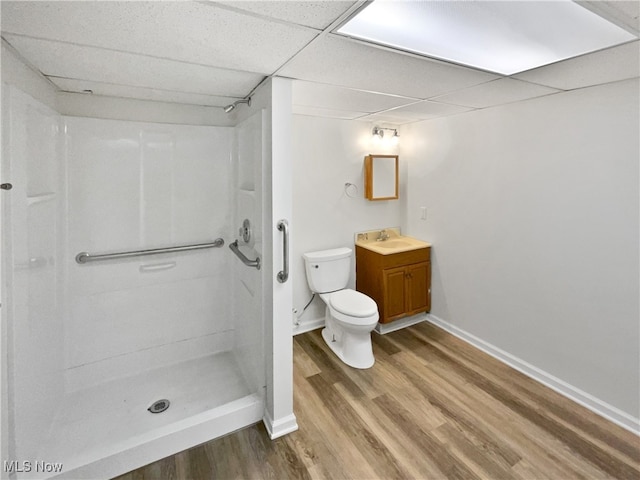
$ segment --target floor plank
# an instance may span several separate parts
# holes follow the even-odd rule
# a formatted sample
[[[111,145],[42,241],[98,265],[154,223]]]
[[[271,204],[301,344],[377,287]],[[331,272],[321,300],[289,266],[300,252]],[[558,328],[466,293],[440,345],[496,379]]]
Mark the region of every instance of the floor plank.
[[[424,323],[382,336],[373,333],[375,366],[367,370],[352,369],[341,362],[324,343],[319,330],[294,337],[294,407],[300,430],[274,441],[269,440],[265,427],[259,424],[146,466],[122,476],[116,480],[214,479],[506,479],[606,479],[637,480],[640,476],[640,438],[600,417],[431,324]]]

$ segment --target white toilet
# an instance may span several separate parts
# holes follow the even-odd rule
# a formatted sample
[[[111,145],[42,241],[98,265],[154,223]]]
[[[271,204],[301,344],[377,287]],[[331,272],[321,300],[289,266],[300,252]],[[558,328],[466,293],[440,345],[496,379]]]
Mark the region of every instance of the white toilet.
[[[376,326],[379,318],[377,305],[374,300],[362,293],[346,288],[350,276],[352,250],[347,247],[313,252],[303,254],[308,284],[312,292],[317,293],[326,304],[325,327],[321,332],[326,343],[343,362],[352,367],[363,369],[373,367],[374,361],[371,340],[371,333]]]

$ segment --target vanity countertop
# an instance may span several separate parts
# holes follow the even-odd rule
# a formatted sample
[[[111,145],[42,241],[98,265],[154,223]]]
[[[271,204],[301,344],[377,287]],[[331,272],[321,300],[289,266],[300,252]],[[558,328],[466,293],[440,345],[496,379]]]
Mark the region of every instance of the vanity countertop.
[[[359,246],[383,255],[387,255],[425,248],[431,247],[431,244],[412,237],[399,234],[399,229],[392,228],[387,229],[361,233],[356,235],[355,245]],[[388,237],[383,240],[378,240],[382,231]]]

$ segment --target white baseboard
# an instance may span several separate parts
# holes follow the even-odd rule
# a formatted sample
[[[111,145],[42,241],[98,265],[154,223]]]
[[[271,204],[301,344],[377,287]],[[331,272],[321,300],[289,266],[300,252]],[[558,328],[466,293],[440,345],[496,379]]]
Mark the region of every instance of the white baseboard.
[[[526,362],[451,324],[434,315],[428,314],[426,320],[432,324],[448,332],[537,381],[597,414],[635,434],[640,436],[640,420],[625,412],[611,405]]]
[[[275,439],[297,430],[298,430],[298,426],[296,418],[293,413],[280,419],[274,421],[267,410],[265,409],[263,418],[263,422],[271,439]]]
[[[294,323],[293,330],[293,336],[300,334],[308,332],[319,328],[323,328],[325,326],[325,322],[324,317],[313,319],[308,321],[302,322],[296,326]]]

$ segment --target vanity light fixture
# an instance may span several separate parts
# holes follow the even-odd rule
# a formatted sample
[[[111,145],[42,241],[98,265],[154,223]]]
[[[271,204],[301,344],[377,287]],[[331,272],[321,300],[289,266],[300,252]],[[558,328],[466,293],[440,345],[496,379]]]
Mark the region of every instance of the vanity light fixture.
[[[250,107],[251,105],[251,97],[246,98],[248,99],[242,99],[224,107],[224,111],[225,113],[229,113],[237,107],[237,105],[245,103]]]
[[[394,131],[393,132],[392,139],[397,140],[400,136],[397,129],[389,128],[384,128],[376,126],[372,129],[372,134],[375,138],[377,135],[380,139],[384,138],[384,130]]]

